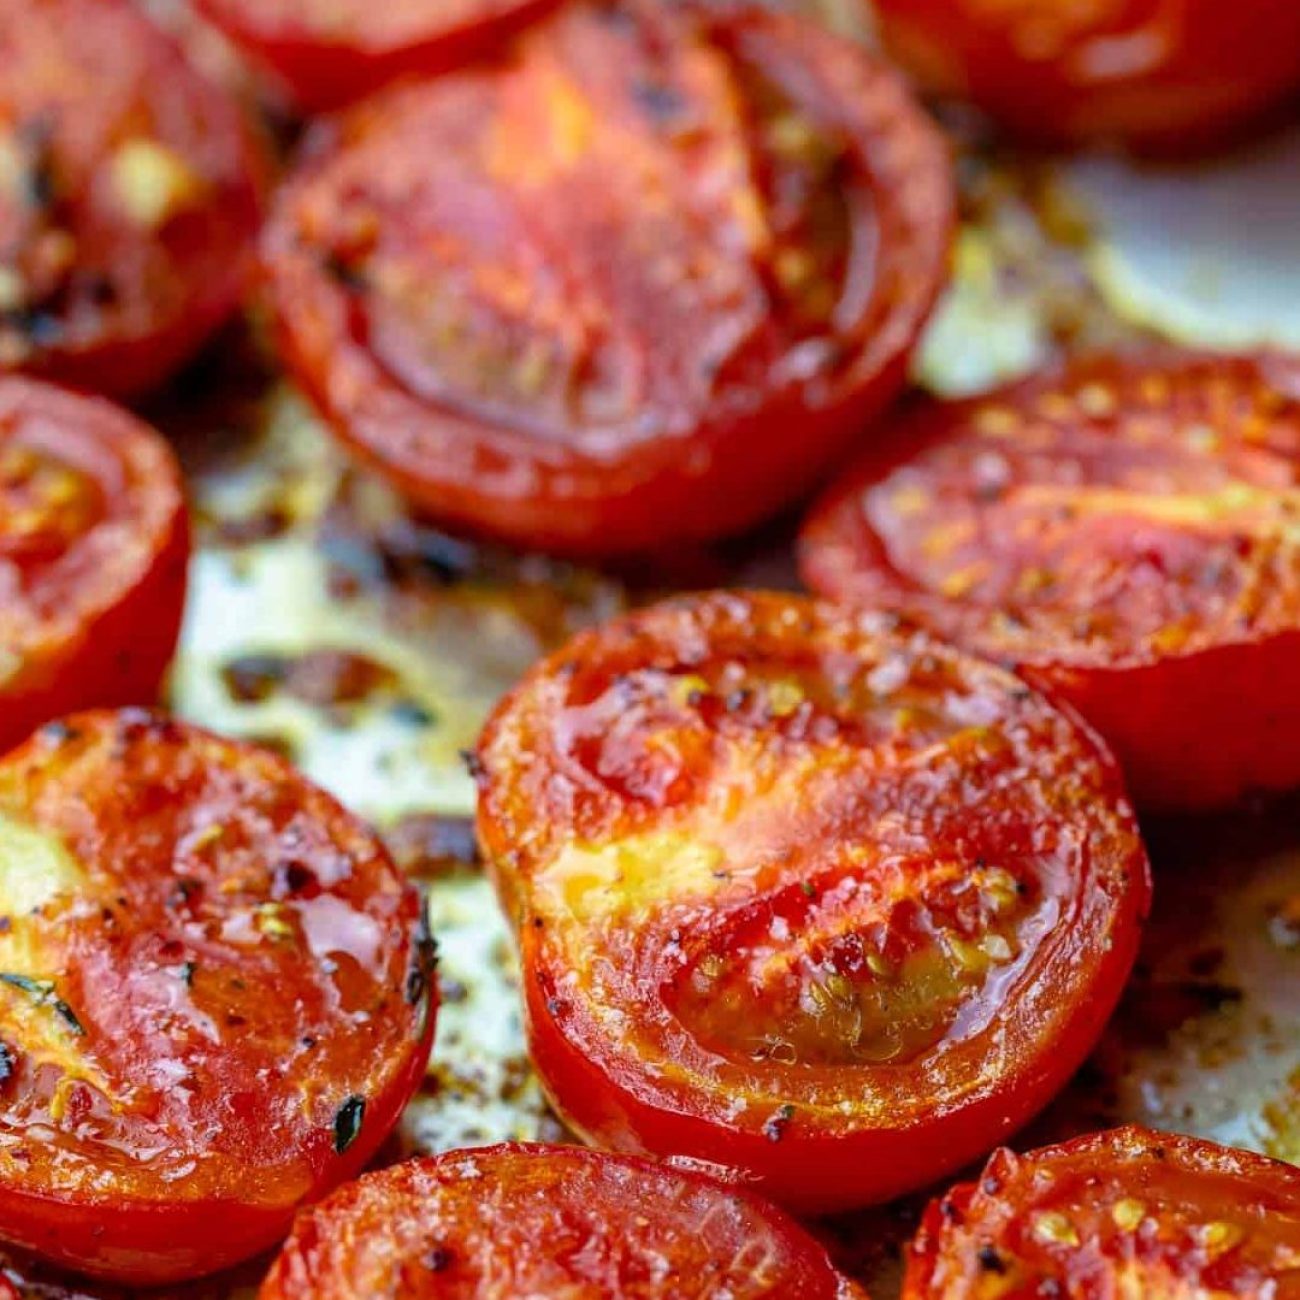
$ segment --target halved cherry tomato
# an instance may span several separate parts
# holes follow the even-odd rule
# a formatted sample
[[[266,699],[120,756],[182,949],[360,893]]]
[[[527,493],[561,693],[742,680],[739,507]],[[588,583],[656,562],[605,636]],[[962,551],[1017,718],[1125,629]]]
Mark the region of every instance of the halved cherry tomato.
[[[740,1169],[777,1199],[815,1211],[877,1201],[919,1186],[981,1154],[1043,1105],[1085,1057],[1114,1005],[1131,965],[1149,890],[1145,855],[1113,762],[1091,735],[1013,676],[887,621],[788,596],[720,593],[664,604],[582,636],[531,673],[493,717],[480,744],[480,841],[520,941],[532,1055],[560,1113],[585,1137],[613,1149],[682,1155]]]
[[[30,371],[77,386],[123,395],[155,385],[186,360],[233,309],[242,291],[259,210],[257,151],[238,106],[190,66],[178,48],[126,0],[0,0],[0,299],[0,368]]]
[[[284,1235],[297,1208],[358,1173],[391,1128],[424,1073],[433,1028],[432,949],[417,896],[371,831],[277,757],[141,710],[81,714],[45,727],[0,766],[0,1238],[91,1275],[139,1283],[196,1277],[255,1254]]]
[[[260,1292],[260,1300],[355,1300],[555,1296],[573,1300],[668,1300],[672,1297],[726,1297],[731,1300],[798,1297],[802,1300],[866,1300],[858,1287],[835,1270],[823,1247],[786,1215],[749,1194],[695,1173],[573,1147],[510,1144],[413,1161],[365,1176],[301,1217]]]
[[[1052,142],[1128,141],[1168,148],[1208,143],[1255,118],[1300,88],[1300,6],[1277,0],[1245,0],[1233,5],[1214,0],[917,0],[874,0],[886,46],[930,90],[971,99],[1024,137]]]
[[[89,705],[151,704],[175,648],[185,595],[188,535],[179,468],[169,447],[156,432],[106,402],[74,395],[34,381],[0,376],[0,753],[26,737],[40,722]]]
[[[560,0],[381,0],[207,0],[198,0],[200,10],[286,87],[299,105],[310,111],[334,108],[356,99],[405,74],[438,75],[495,51],[518,31],[556,6]]]
[[[1231,804],[1251,789],[1281,789],[1300,784],[1300,360],[1269,357],[1235,359],[1174,354],[1157,358],[1091,360],[972,402],[928,405],[865,455],[814,511],[801,538],[802,569],[809,584],[825,594],[877,608],[905,609],[944,636],[1017,668],[1032,682],[1071,701],[1113,745],[1138,803],[1175,809]]]
[[[548,550],[612,554],[724,534],[761,518],[805,489],[903,382],[906,359],[943,276],[952,218],[951,174],[944,144],[893,76],[856,49],[791,16],[627,1],[624,5],[576,4],[523,40],[513,62],[393,92],[326,126],[267,229],[266,254],[286,360],[344,439],[426,509],[453,525]]]
[[[978,1182],[961,1185],[929,1207],[909,1256],[903,1300],[1028,1300],[1049,1296],[1067,1300],[1110,1300],[1111,1296],[1158,1300],[1197,1297],[1290,1300],[1300,1297],[1300,1170],[1260,1156],[1192,1138],[1131,1127],[1085,1137],[1019,1157],[1006,1149],[994,1154]]]

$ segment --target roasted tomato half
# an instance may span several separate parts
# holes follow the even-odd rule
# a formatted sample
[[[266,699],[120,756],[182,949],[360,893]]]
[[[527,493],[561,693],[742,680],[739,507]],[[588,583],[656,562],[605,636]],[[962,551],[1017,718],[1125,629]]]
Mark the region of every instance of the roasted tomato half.
[[[1245,0],[1235,5],[1216,0],[917,0],[874,0],[887,48],[930,90],[971,99],[1021,135],[1050,142],[1125,141],[1173,149],[1213,142],[1300,89],[1300,7],[1288,0]]]
[[[122,396],[154,385],[187,359],[235,306],[245,281],[258,218],[260,159],[238,106],[190,66],[178,48],[126,0],[0,0],[0,290],[0,369],[31,371],[74,385]]]
[[[1158,1300],[1213,1296],[1222,1300],[1296,1300],[1300,1295],[1300,1172],[1292,1166],[1189,1137],[1125,1127],[1019,1156],[1005,1149],[994,1154],[978,1182],[961,1185],[930,1206],[909,1256],[903,1300],[1108,1300],[1112,1297]]]
[[[74,395],[29,379],[0,376],[0,753],[26,737],[40,722],[89,705],[152,704],[176,644],[185,592],[188,535],[179,469],[170,448],[156,432],[104,401]]]
[[[296,1208],[358,1172],[388,1133],[424,1072],[433,1026],[432,952],[419,901],[374,834],[276,756],[145,712],[87,713],[47,725],[0,765],[0,1238],[91,1275],[138,1283],[193,1278],[255,1254],[285,1234]]]
[[[368,1175],[302,1215],[260,1292],[260,1300],[373,1300],[420,1297],[563,1296],[568,1300],[669,1300],[673,1297],[726,1297],[731,1300],[798,1297],[802,1300],[866,1300],[861,1290],[835,1270],[822,1246],[783,1213],[742,1191],[691,1173],[624,1157],[569,1147],[511,1144],[417,1160]]]
[[[560,1113],[586,1138],[612,1149],[685,1156],[739,1169],[777,1199],[811,1211],[866,1204],[918,1187],[984,1152],[1044,1104],[1089,1051],[1129,972],[1149,894],[1146,858],[1113,761],[1092,735],[1013,676],[887,621],[790,596],[719,593],[662,605],[581,636],[529,675],[492,718],[480,745],[480,840],[520,942],[532,1055]]]
[[[807,487],[904,380],[905,361],[944,273],[953,208],[946,148],[893,75],[855,48],[794,17],[629,1],[618,6],[577,3],[524,39],[510,63],[397,90],[323,127],[269,225],[265,254],[287,362],[344,439],[443,522],[532,547],[593,554],[630,551],[725,534],[763,517]]]
[[[215,0],[198,0],[200,10],[281,83],[301,107],[312,111],[333,108],[360,97],[405,74],[439,74],[495,51],[513,34],[554,7],[560,0],[379,0]]]
[[[909,611],[943,635],[1019,669],[1029,680],[1070,700],[1106,737],[1121,759],[1137,802],[1157,807],[1192,808],[1233,803],[1248,791],[1300,785],[1300,359],[1167,356],[1157,360],[1094,360],[973,402],[929,405],[869,453],[814,511],[802,535],[802,568],[810,586],[840,599]]]

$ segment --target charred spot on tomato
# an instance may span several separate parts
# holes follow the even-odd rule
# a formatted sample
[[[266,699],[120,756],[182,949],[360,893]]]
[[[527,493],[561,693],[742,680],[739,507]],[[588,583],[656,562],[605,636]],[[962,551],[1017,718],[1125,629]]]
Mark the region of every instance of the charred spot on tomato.
[[[360,1096],[351,1096],[342,1103],[335,1116],[333,1126],[335,1154],[344,1155],[361,1134],[366,1108],[365,1098]]]

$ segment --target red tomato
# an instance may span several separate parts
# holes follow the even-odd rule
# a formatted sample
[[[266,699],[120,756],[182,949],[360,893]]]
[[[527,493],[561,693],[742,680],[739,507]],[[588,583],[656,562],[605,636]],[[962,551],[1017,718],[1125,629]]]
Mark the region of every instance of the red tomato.
[[[1214,0],[916,0],[874,0],[886,46],[930,90],[971,99],[1021,135],[1050,142],[1131,141],[1164,147],[1204,143],[1258,116],[1300,86],[1300,7],[1290,0],[1245,0],[1233,5]]]
[[[192,1278],[254,1255],[283,1236],[297,1207],[357,1173],[378,1148],[423,1075],[433,1027],[432,952],[417,897],[373,833],[276,756],[143,711],[82,714],[47,726],[0,762],[0,1039],[0,1238],[90,1275],[138,1283]]]
[[[815,590],[866,606],[901,608],[967,648],[1017,667],[1032,683],[1070,700],[1116,749],[1138,803],[1171,809],[1231,804],[1252,788],[1281,789],[1300,784],[1300,384],[1300,360],[1172,355],[1142,360],[1097,359],[972,402],[928,405],[867,455],[812,513],[801,540],[802,572]]]
[[[892,75],[854,48],[791,16],[683,9],[630,0],[623,8],[577,4],[524,40],[512,63],[398,90],[325,127],[270,223],[265,249],[286,361],[346,441],[443,522],[532,547],[593,554],[631,551],[725,534],[758,520],[803,490],[904,381],[905,361],[943,276],[953,211],[946,147]]]
[[[188,536],[179,468],[168,445],[155,432],[110,404],[16,377],[0,378],[0,753],[17,743],[43,721],[81,707],[153,702],[176,643],[185,591]]]
[[[286,86],[297,103],[311,112],[336,107],[361,97],[404,74],[442,73],[495,51],[513,34],[555,6],[559,0],[383,0],[377,4],[372,0],[197,0],[201,11]]]
[[[1020,1157],[1007,1150],[994,1153],[979,1182],[961,1185],[930,1206],[908,1260],[904,1300],[1027,1300],[1049,1296],[1067,1300],[1202,1297],[1290,1300],[1300,1297],[1300,1172],[1292,1166],[1189,1137],[1127,1128],[1085,1137]]]
[[[796,1298],[803,1300],[866,1300],[861,1290],[835,1270],[822,1246],[783,1213],[744,1192],[685,1171],[572,1147],[511,1144],[414,1161],[368,1175],[302,1215],[260,1292],[260,1300],[377,1300],[381,1297],[469,1299],[486,1296],[564,1296],[568,1300],[669,1300],[673,1297]]]
[[[1011,675],[886,621],[789,596],[718,593],[665,604],[582,636],[531,673],[494,715],[480,744],[480,842],[519,937],[532,1055],[560,1113],[584,1137],[613,1149],[685,1156],[739,1169],[777,1199],[814,1211],[869,1203],[918,1187],[981,1154],[1045,1103],[1085,1057],[1114,1005],[1131,965],[1149,892],[1145,854],[1112,761],[1092,736]]]
[[[188,64],[179,49],[126,0],[0,0],[0,255],[0,368],[31,371],[81,387],[123,395],[155,385],[190,356],[238,303],[258,216],[258,156],[238,106]]]

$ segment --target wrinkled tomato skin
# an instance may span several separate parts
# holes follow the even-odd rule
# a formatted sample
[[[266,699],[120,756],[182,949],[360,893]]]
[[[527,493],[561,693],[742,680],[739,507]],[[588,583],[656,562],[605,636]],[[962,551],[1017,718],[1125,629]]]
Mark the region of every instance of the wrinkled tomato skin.
[[[519,942],[530,1052],[556,1110],[583,1138],[609,1149],[734,1169],[742,1180],[797,1211],[822,1212],[890,1200],[974,1159],[1044,1106],[1084,1059],[1114,1007],[1131,967],[1150,892],[1146,858],[1112,758],[1090,732],[1012,677],[889,621],[790,596],[719,592],[657,606],[582,636],[531,673],[495,713],[480,742],[479,842]]]
[[[891,53],[929,90],[972,100],[1018,135],[1042,143],[1124,142],[1168,152],[1198,149],[1225,140],[1300,89],[1300,15],[1294,5],[1258,0],[1228,7],[1216,0],[1101,0],[1066,7],[1053,0],[1023,0],[1010,4],[989,4],[979,0],[875,0],[884,40]]]
[[[262,253],[284,361],[343,441],[426,512],[452,528],[535,549],[597,558],[736,533],[807,491],[905,382],[907,359],[944,277],[954,217],[948,149],[891,71],[794,16],[630,4],[571,6],[524,37],[509,64],[395,90],[321,127],[268,224]],[[737,79],[760,75],[779,90],[788,135],[826,174],[778,203],[836,205],[824,272],[799,217],[790,235],[772,233],[776,209],[753,176],[804,162],[779,162],[756,137],[759,110]],[[779,264],[840,299],[806,320],[768,282]],[[402,286],[449,284],[436,309]]]
[[[0,939],[0,1040],[7,1046],[8,1076],[0,1086],[0,1128],[11,1140],[0,1152],[0,1238],[76,1273],[133,1286],[181,1282],[222,1270],[269,1248],[285,1234],[297,1209],[358,1174],[391,1130],[425,1072],[437,1005],[432,952],[418,897],[372,832],[276,756],[140,709],[83,713],[48,725],[0,762],[0,891],[12,910],[18,891],[39,888],[40,906],[13,916]],[[10,878],[25,863],[35,863],[36,885]]]
[[[153,703],[177,642],[185,597],[189,536],[180,468],[161,435],[106,402],[69,393],[33,380],[0,376],[0,608],[0,656],[7,660],[0,678],[0,753],[10,748],[47,720],[87,707]],[[57,476],[65,467],[84,476],[80,484],[99,499],[89,518],[72,525],[60,550],[33,554],[19,534],[19,513],[32,507],[14,470],[28,451],[44,447],[54,453],[45,469]]]
[[[799,539],[800,568],[807,585],[824,595],[874,608],[904,609],[947,638],[1014,668],[1036,686],[1074,705],[1116,751],[1138,805],[1168,811],[1222,808],[1300,784],[1300,569],[1288,522],[1300,473],[1300,365],[1285,356],[1232,357],[1166,352],[1132,359],[1095,358],[969,402],[926,405],[851,467],[812,510]],[[941,564],[919,539],[928,529],[936,539],[958,525],[971,532]],[[1013,587],[1012,578],[1042,583],[1043,596]],[[892,503],[894,493],[912,495],[905,517]],[[983,566],[992,574],[963,590],[965,578]],[[1012,615],[1022,630],[1007,632]]]
[[[1050,1294],[1068,1300],[1105,1300],[1116,1295],[1153,1297],[1204,1295],[1294,1300],[1300,1292],[1300,1172],[1290,1165],[1194,1138],[1131,1127],[1086,1136],[1021,1156],[1004,1149],[993,1154],[979,1181],[961,1185],[930,1205],[908,1255],[903,1300],[973,1300],[995,1295],[1001,1300],[1029,1300]]]
[[[297,105],[310,113],[337,109],[407,75],[441,75],[499,51],[512,36],[556,7],[558,0],[513,0],[468,6],[460,16],[438,13],[440,6],[425,6],[425,21],[404,31],[384,31],[386,13],[353,0],[347,18],[353,26],[333,33],[326,29],[326,19],[309,15],[313,5],[295,6],[297,12],[274,15],[261,0],[199,0],[199,9],[233,41],[284,85]]]
[[[182,50],[127,0],[1,0],[0,61],[7,67],[0,98],[0,253],[8,272],[0,331],[0,370],[21,371],[77,388],[125,399],[155,388],[189,360],[235,309],[250,281],[268,163],[253,126],[235,100],[192,67]]]
[[[822,1246],[779,1210],[746,1193],[695,1173],[576,1147],[508,1144],[416,1160],[365,1176],[301,1217],[261,1289],[259,1300],[379,1300],[383,1297],[471,1300],[486,1294],[520,1296],[564,1295],[572,1300],[670,1300],[677,1296],[725,1295],[740,1300],[799,1296],[803,1300],[867,1300],[860,1288],[836,1271]]]

